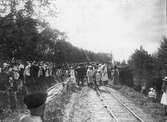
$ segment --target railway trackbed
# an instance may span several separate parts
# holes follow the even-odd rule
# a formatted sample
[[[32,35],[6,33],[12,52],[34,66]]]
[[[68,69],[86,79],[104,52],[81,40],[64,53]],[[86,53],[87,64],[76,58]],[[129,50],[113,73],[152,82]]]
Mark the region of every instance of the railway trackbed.
[[[116,93],[112,88],[110,88],[102,87],[104,88],[101,92],[101,90],[99,91],[98,89],[97,93],[102,103],[108,114],[112,117],[115,122],[153,122],[153,121],[150,116],[146,114],[141,111],[137,111],[137,107],[133,106],[131,102],[124,99],[121,100],[118,98],[122,97]],[[127,105],[128,104],[130,105]],[[132,107],[129,107],[130,106]]]

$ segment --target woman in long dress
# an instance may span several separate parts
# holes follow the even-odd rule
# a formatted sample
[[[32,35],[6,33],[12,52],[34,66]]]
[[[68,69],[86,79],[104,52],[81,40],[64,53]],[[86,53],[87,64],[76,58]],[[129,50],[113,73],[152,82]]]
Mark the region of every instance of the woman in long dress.
[[[163,93],[161,99],[161,103],[164,107],[164,111],[166,116],[167,114],[167,76],[165,76],[165,78],[163,80],[162,89]]]
[[[87,82],[88,86],[92,87],[94,81],[93,80],[94,73],[93,68],[92,66],[88,66],[88,69],[86,74],[87,78]]]

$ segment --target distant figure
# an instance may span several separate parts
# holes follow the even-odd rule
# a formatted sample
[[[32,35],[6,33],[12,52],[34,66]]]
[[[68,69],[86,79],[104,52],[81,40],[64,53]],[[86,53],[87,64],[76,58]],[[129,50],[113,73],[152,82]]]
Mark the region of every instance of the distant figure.
[[[99,90],[99,87],[101,83],[101,78],[102,76],[100,70],[97,70],[96,74],[95,75],[95,84],[98,90]]]
[[[27,94],[29,91],[29,89],[31,86],[32,85],[31,78],[30,70],[31,64],[30,62],[27,62],[27,65],[24,70],[23,77],[24,78],[23,82],[25,86],[26,92]]]
[[[148,96],[152,102],[156,102],[155,101],[157,97],[156,90],[154,88],[150,88],[150,91],[148,92]]]
[[[24,101],[24,102],[29,110],[30,110],[30,114],[26,115],[24,115],[20,118],[20,122],[43,122],[44,111],[45,107],[45,103],[47,96],[47,94],[45,93],[33,93],[35,94],[30,94],[25,96]]]
[[[116,65],[115,67],[114,65],[114,69],[112,70],[112,74],[113,80],[112,78],[113,84],[118,84],[119,80],[119,71]]]
[[[161,98],[161,102],[159,102],[163,105],[164,109],[164,112],[166,116],[167,114],[167,76],[165,76],[165,78],[163,80],[162,89],[163,93]]]
[[[75,71],[71,66],[70,71],[70,78],[73,83],[76,83]]]
[[[141,88],[141,92],[142,94],[146,95],[146,84],[145,81]]]
[[[102,76],[101,79],[104,85],[107,85],[108,83],[108,79],[109,81],[108,77],[107,66],[105,63],[103,66],[102,64],[101,72]]]
[[[90,66],[88,66],[88,69],[86,74],[87,78],[87,82],[88,86],[92,87],[94,82],[93,79],[94,81],[93,77],[94,79],[94,73],[93,68],[90,64]]]
[[[9,76],[9,80],[8,83],[9,81],[8,94],[10,106],[11,111],[14,112],[16,110],[17,104],[17,94],[16,96],[17,90],[17,83],[13,78],[12,76]]]
[[[83,66],[78,66],[76,69],[76,78],[78,86],[81,86],[79,85],[84,86],[84,80],[86,73],[86,68]]]

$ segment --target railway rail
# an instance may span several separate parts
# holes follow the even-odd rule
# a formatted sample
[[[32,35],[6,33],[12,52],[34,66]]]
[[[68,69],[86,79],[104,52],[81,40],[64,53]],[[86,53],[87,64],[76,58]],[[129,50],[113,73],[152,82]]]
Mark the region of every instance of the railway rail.
[[[110,94],[104,93],[100,92],[102,91],[97,90],[97,93],[102,103],[108,114],[112,117],[115,122],[125,121],[130,122],[130,121],[135,122],[147,122],[144,120],[138,115],[130,108],[117,98],[117,96],[115,96],[112,92],[107,90],[107,92]]]
[[[65,82],[59,83],[56,84],[49,88],[47,91],[48,94],[46,102],[46,111],[49,112],[54,112],[55,110],[55,99],[56,99],[60,96],[61,96],[63,92],[66,88],[66,85],[67,87],[69,81],[71,80],[67,79]],[[50,122],[59,121],[57,122],[61,121],[61,117],[58,117],[52,114],[46,114],[46,116],[44,118],[44,122]]]
[[[54,98],[56,98],[66,87],[65,86],[69,81],[69,80],[68,78],[65,82],[59,83],[56,84],[51,87],[47,90],[48,96],[47,97],[46,104],[54,100]]]

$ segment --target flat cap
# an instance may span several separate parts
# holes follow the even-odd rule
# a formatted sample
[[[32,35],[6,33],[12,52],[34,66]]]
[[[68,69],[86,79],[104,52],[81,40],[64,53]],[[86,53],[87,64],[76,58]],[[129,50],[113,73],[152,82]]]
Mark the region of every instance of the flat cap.
[[[38,107],[45,103],[47,96],[47,94],[46,93],[38,92],[39,93],[34,93],[26,95],[24,98],[24,104],[26,104],[28,109],[33,109]]]

